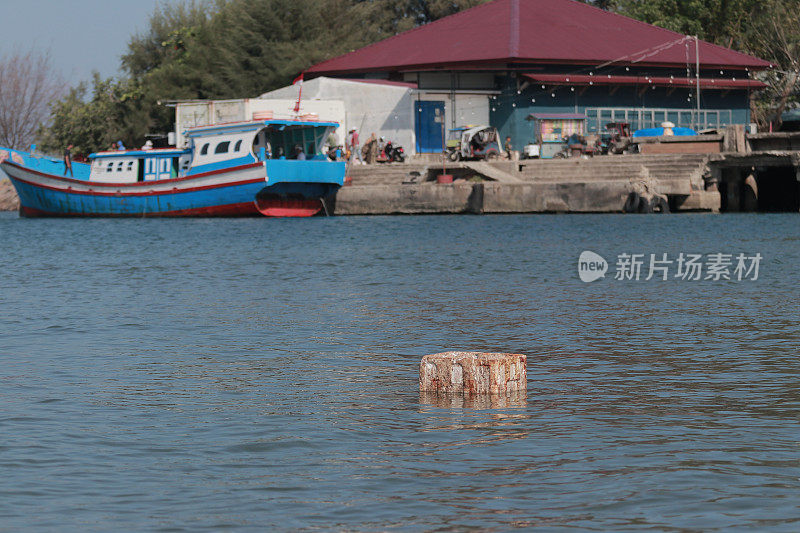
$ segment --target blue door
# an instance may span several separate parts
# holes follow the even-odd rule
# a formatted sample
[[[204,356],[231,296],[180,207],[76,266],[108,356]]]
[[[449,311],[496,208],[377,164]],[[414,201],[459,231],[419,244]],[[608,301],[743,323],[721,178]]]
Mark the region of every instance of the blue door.
[[[145,181],[168,179],[178,177],[172,165],[172,156],[150,156],[144,159],[144,169],[143,176]]]
[[[416,149],[417,153],[441,153],[443,150],[443,136],[445,103],[442,101],[415,101],[416,109]]]

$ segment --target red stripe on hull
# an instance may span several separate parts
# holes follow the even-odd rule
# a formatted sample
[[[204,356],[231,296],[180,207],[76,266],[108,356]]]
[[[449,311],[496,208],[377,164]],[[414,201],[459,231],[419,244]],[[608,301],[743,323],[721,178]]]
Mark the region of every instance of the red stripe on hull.
[[[256,216],[260,214],[254,202],[245,202],[236,204],[160,212],[141,215],[119,214],[75,213],[54,213],[23,206],[20,207],[20,215],[26,217],[69,217],[130,218],[197,217],[237,217]]]
[[[322,208],[322,204],[320,199],[293,199],[271,198],[258,198],[256,202],[258,211],[263,215],[269,217],[309,217],[318,213]]]

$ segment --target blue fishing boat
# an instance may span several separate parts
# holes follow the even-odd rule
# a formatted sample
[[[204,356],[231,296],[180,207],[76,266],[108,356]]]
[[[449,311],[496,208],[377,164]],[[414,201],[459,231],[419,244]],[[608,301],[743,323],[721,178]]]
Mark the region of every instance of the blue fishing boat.
[[[325,141],[339,124],[330,122],[270,119],[230,123],[191,128],[185,132],[187,148],[110,151],[90,154],[88,163],[73,162],[70,177],[64,162],[58,159],[9,149],[0,149],[0,166],[10,178],[20,198],[20,213],[24,216],[124,217],[213,216],[311,216],[327,208],[326,202],[344,182],[345,162],[330,161],[323,152]]]

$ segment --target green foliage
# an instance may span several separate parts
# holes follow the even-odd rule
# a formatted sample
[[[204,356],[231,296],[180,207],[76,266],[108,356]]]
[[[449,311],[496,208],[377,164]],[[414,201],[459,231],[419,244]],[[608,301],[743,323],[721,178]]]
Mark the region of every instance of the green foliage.
[[[187,0],[186,2],[157,7],[149,21],[149,28],[145,33],[132,36],[128,45],[128,51],[122,58],[122,67],[133,79],[138,79],[167,62],[183,62],[189,43],[195,38],[199,29],[207,23],[214,10],[206,4],[199,4],[193,0]]]
[[[734,45],[733,36],[738,34],[754,8],[759,4],[760,0],[618,0],[615,7],[621,13],[634,18],[687,35],[696,35],[705,40],[726,46]]]
[[[40,133],[40,143],[43,149],[56,152],[71,144],[75,145],[74,152],[85,154],[107,148],[114,142],[121,140],[127,145],[134,145],[141,142],[141,132],[146,129],[147,114],[142,112],[142,90],[128,80],[101,79],[96,73],[90,87],[85,82],[71,89],[66,96],[52,105],[51,111],[52,125]]]
[[[608,10],[615,10],[619,2],[618,0],[579,0],[585,3],[590,4],[601,9]]]
[[[754,103],[754,115],[761,124],[772,122],[780,128],[782,113],[788,108],[797,106],[800,101],[800,0],[762,0],[754,10],[747,25],[743,25],[739,38],[743,43],[747,43],[748,51],[773,63],[776,67],[761,74],[770,87],[758,93]]]
[[[426,24],[486,2],[490,0],[363,0],[355,3],[370,5],[377,9],[378,15],[371,20],[381,25],[381,30],[389,35],[407,30],[419,25]]]

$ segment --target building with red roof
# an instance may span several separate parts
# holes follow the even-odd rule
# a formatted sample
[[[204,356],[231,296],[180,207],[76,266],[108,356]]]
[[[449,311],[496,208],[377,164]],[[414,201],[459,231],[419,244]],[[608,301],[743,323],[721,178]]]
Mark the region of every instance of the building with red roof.
[[[601,131],[608,121],[630,121],[635,129],[656,126],[663,121],[700,129],[750,123],[750,93],[765,86],[751,74],[773,67],[764,60],[609,12],[574,0],[495,0],[312,66],[305,74],[307,79],[320,76],[356,79],[378,79],[415,84],[416,149],[420,152],[437,152],[442,150],[441,129],[487,120],[518,147],[533,140],[533,129],[528,116],[540,114],[580,114],[587,117],[588,131]]]

